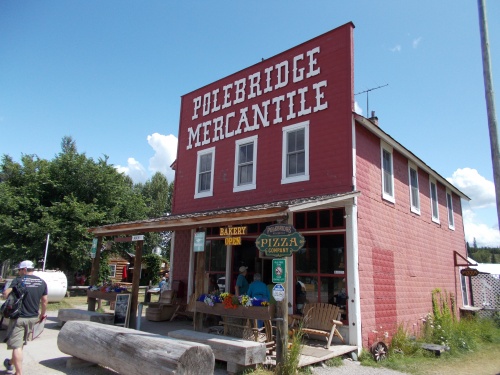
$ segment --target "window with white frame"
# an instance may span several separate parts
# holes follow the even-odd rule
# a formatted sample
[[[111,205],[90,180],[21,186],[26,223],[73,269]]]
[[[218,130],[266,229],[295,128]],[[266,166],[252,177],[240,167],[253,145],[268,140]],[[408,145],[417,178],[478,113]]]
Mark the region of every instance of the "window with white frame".
[[[282,178],[281,183],[284,184],[309,180],[309,121],[305,121],[294,125],[283,127],[283,142],[282,165]]]
[[[117,265],[115,264],[111,264],[109,265],[110,275],[108,275],[112,278],[116,277],[116,269]]]
[[[258,136],[253,136],[248,138],[242,139],[235,142],[235,160],[234,183],[233,192],[256,189],[256,175],[257,153],[257,144]]]
[[[435,180],[431,179],[430,182],[430,197],[431,207],[432,217],[432,221],[439,223],[439,209],[438,202],[437,185]]]
[[[215,146],[204,150],[198,151],[197,156],[196,181],[195,193],[194,198],[199,198],[211,196],[213,195],[214,162],[215,160]]]
[[[393,159],[393,151],[391,147],[382,142],[381,147],[382,175],[382,192],[383,198],[392,202],[395,202],[394,185]]]
[[[418,169],[413,163],[409,163],[409,179],[410,195],[411,211],[415,213],[420,214],[420,201],[419,194],[418,173]]]
[[[448,213],[448,221],[449,227],[450,229],[454,229],[454,218],[453,205],[453,201],[451,192],[447,191],[446,194],[447,203]]]

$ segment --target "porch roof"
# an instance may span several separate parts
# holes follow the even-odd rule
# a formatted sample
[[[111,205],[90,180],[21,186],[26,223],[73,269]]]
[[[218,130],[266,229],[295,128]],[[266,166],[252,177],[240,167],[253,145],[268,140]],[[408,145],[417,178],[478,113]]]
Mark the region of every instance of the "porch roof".
[[[361,194],[357,191],[338,194],[333,194],[279,201],[256,205],[201,212],[172,215],[152,219],[137,221],[112,224],[87,229],[96,236],[104,236],[129,235],[150,232],[170,231],[190,229],[201,227],[207,227],[231,225],[237,225],[286,219],[289,212],[297,212],[315,209],[325,209],[336,206],[347,200],[352,199]]]

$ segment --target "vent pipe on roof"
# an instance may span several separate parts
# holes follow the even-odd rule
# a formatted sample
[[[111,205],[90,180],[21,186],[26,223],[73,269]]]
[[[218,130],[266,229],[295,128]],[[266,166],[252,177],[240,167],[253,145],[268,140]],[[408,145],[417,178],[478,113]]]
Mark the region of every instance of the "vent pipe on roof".
[[[371,117],[369,119],[374,125],[379,126],[378,121],[378,117],[375,116],[375,111],[372,111],[371,113]]]

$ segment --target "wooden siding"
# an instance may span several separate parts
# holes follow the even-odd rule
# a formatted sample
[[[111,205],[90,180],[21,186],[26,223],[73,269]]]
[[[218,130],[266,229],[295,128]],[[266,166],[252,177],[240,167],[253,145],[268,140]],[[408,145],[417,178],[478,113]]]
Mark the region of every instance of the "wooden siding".
[[[340,193],[352,190],[351,115],[353,107],[353,24],[347,24],[314,39],[186,95],[182,97],[173,209],[174,214],[243,206],[279,200],[334,193]],[[323,81],[328,82],[323,92],[329,108],[287,121],[288,99],[281,106],[283,122],[272,125],[275,109],[273,105],[269,105],[269,117],[271,124],[254,131],[244,132],[239,135],[189,149],[188,128],[195,128],[200,123],[235,112],[233,120],[237,123],[241,107],[248,107],[248,120],[253,125],[252,105],[283,95],[306,86],[309,90],[306,99],[306,107],[315,107],[316,100],[312,93],[312,84]],[[259,71],[265,79],[264,69],[286,60],[291,62],[295,56],[306,53],[317,46],[321,49],[317,59],[321,74],[297,83],[290,83],[282,88],[204,116],[192,119],[194,111],[193,99],[206,94]],[[282,166],[282,128],[309,120],[310,142],[310,181],[281,184]],[[256,190],[233,192],[235,153],[235,141],[256,135],[258,136]],[[215,163],[213,196],[194,199],[195,190],[197,155],[198,151],[215,146]],[[294,102],[295,111],[299,110],[301,104],[298,95]],[[247,85],[246,97],[250,91]]]
[[[429,175],[419,169],[420,216],[411,212],[408,178],[408,160],[397,152],[393,153],[394,166],[395,204],[383,200],[382,195],[380,162],[381,156],[379,139],[359,125],[356,129],[357,149],[357,187],[362,193],[358,200],[359,269],[363,345],[367,346],[377,339],[373,331],[378,331],[380,336],[386,331],[391,332],[398,323],[415,330],[421,326],[423,317],[431,311],[431,294],[435,287],[455,295],[458,307],[462,304],[459,273],[453,264],[455,250],[465,257],[465,245],[460,197],[453,195],[455,230],[448,229],[448,224],[445,186],[438,183],[438,193],[440,224],[432,222],[429,186]]]

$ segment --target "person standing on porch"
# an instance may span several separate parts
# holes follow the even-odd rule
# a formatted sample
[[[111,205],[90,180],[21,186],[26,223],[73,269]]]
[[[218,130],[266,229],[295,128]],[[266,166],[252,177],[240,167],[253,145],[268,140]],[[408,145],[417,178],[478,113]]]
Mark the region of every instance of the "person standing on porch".
[[[249,284],[246,278],[247,271],[248,267],[242,265],[239,269],[240,274],[239,274],[236,282],[235,291],[236,296],[246,295],[249,287]]]
[[[270,298],[269,289],[268,291],[267,285],[262,282],[260,273],[255,273],[254,276],[254,280],[249,286],[248,292],[247,293],[249,297],[256,298],[264,301],[269,302]]]

